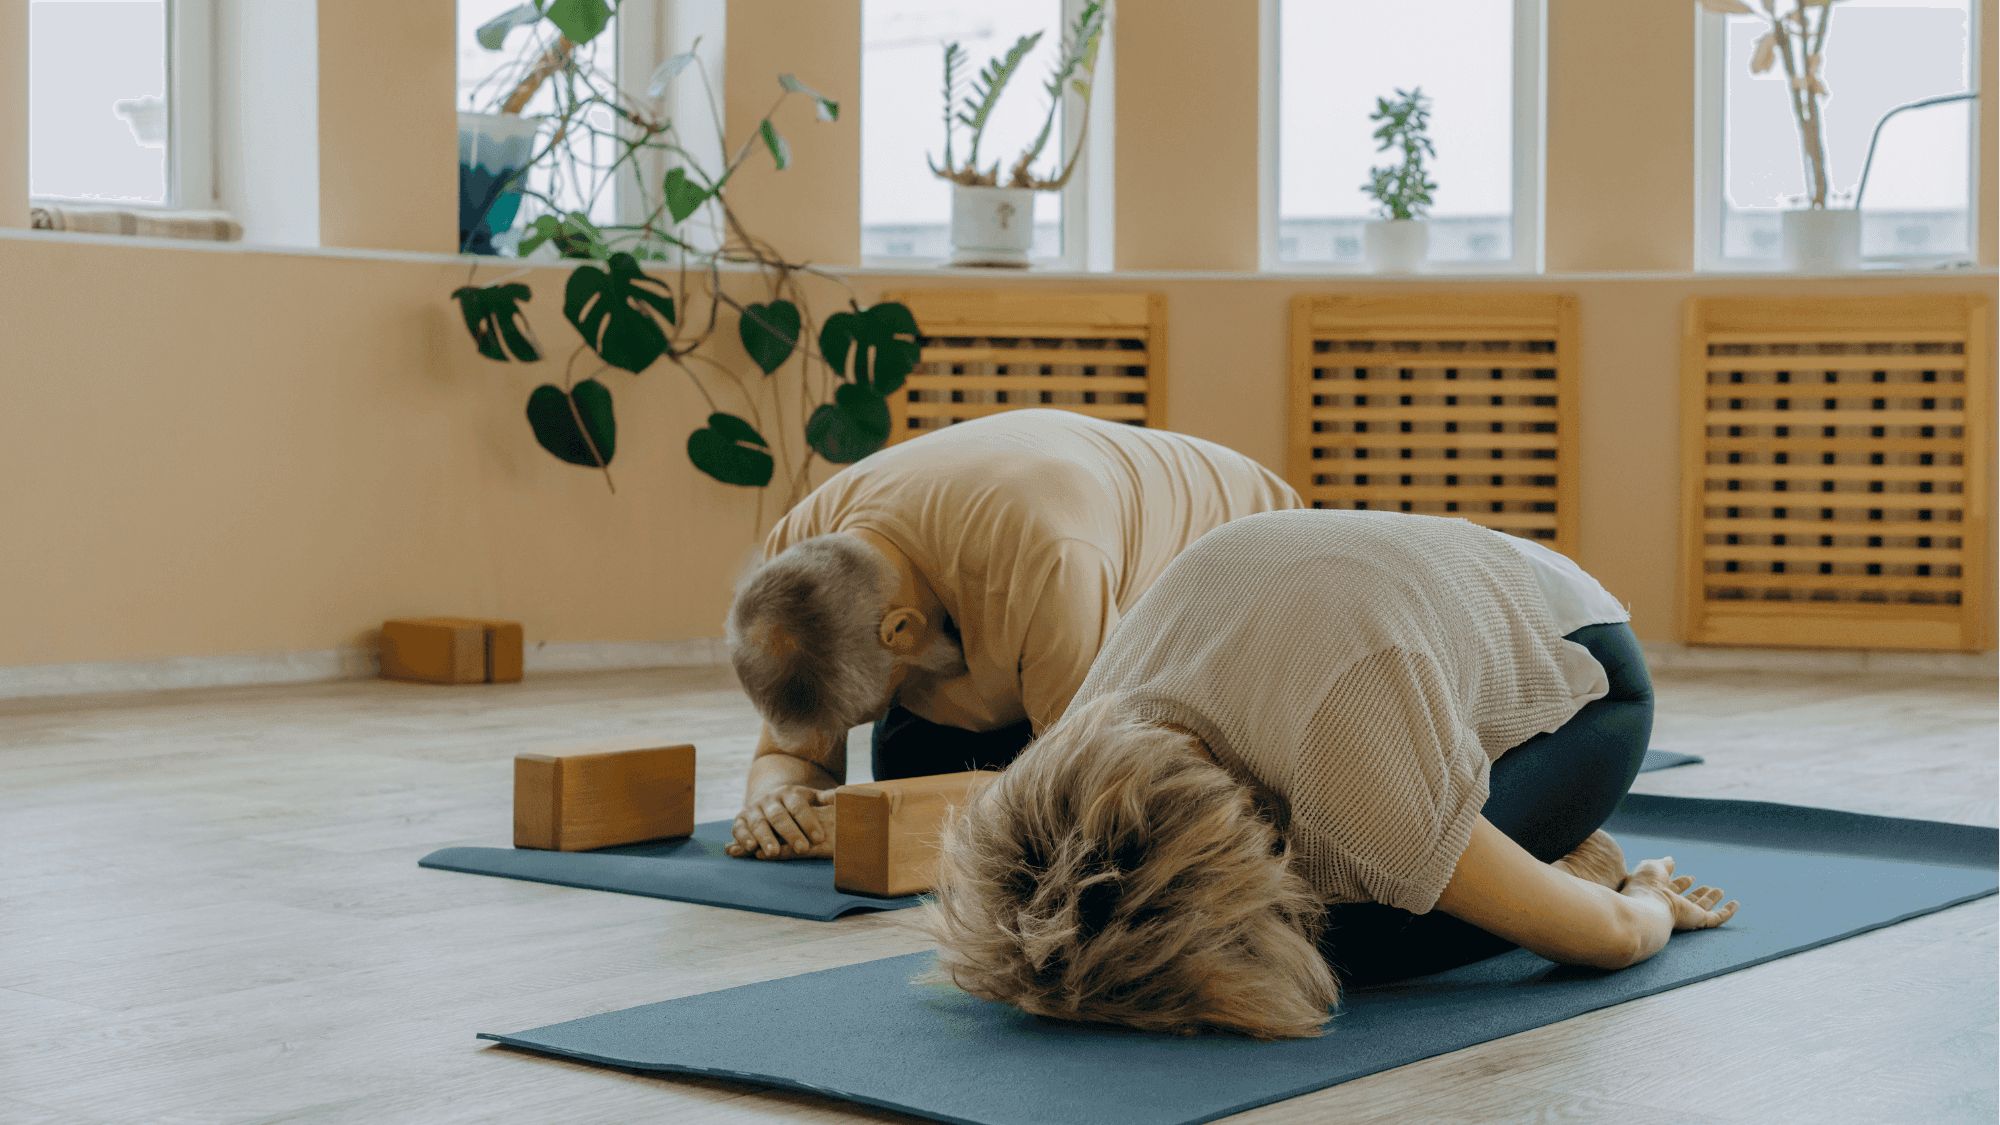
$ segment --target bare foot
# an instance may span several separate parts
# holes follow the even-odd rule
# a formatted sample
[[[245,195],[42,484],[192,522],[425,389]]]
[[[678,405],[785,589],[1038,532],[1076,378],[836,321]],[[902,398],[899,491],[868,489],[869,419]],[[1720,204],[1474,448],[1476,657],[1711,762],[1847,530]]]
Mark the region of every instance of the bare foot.
[[[1625,860],[1621,848],[1609,834],[1599,829],[1568,855],[1550,865],[1578,878],[1604,886],[1615,891],[1623,889],[1627,876]]]

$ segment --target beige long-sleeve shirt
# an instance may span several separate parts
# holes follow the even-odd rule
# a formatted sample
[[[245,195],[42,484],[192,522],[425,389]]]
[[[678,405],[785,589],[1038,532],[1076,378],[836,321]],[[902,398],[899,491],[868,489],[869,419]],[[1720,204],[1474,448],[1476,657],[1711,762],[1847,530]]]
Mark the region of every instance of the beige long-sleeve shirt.
[[[1328,902],[1378,901],[1420,914],[1431,909],[1456,868],[1487,795],[1491,762],[1539,732],[1555,730],[1607,689],[1601,665],[1561,633],[1593,622],[1626,620],[1626,612],[1591,578],[1553,553],[1457,519],[1363,511],[1295,511],[1253,516],[1218,530],[1183,552],[1123,621],[1075,698],[1079,704],[1116,692],[1147,720],[1178,725],[1201,737],[1224,767],[1273,791],[1289,807],[1289,836],[1300,872]]]
[[[962,423],[871,455],[834,476],[785,516],[766,539],[766,558],[814,535],[869,530],[892,542],[931,584],[962,641],[968,671],[950,680],[913,673],[898,693],[899,703],[926,720],[970,730],[991,730],[1028,718],[1038,733],[1061,716],[1112,629],[1182,549],[1215,527],[1242,516],[1300,506],[1298,495],[1277,476],[1227,447],[1183,435],[1101,421],[1067,411],[1030,409]]]

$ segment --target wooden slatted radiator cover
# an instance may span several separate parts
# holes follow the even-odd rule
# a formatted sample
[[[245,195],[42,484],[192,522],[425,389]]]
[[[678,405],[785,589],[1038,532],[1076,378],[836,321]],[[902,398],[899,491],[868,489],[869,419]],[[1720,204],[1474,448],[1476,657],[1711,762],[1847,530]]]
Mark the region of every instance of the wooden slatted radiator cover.
[[[1400,511],[1457,517],[1546,544],[1577,557],[1576,304],[1573,296],[1434,294],[1401,296],[1304,296],[1293,303],[1287,467],[1289,481],[1311,507]]]
[[[1922,295],[1902,297],[1690,299],[1685,308],[1683,339],[1683,629],[1690,643],[1975,651],[1991,647],[1991,574],[1988,553],[1992,413],[1989,303],[1984,296]]]
[[[1030,407],[1065,409],[1100,418],[1157,428],[1166,427],[1166,297],[1160,294],[1007,290],[926,290],[884,294],[910,308],[923,335],[921,360],[900,391],[890,396],[891,445],[960,421]]]

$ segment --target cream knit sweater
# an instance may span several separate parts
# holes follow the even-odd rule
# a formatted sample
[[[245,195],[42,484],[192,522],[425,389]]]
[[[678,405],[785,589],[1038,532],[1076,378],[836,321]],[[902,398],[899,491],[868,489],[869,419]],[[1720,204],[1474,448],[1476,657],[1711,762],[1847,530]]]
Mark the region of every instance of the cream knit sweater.
[[[1379,901],[1417,913],[1430,911],[1454,869],[1487,796],[1490,762],[1539,732],[1555,730],[1604,689],[1602,668],[1568,654],[1530,559],[1499,535],[1461,520],[1380,512],[1301,510],[1248,516],[1208,533],[1178,556],[1114,631],[1075,698],[1076,705],[1115,691],[1148,720],[1178,724],[1201,736],[1227,770],[1266,786],[1286,804],[1297,869],[1328,902]]]

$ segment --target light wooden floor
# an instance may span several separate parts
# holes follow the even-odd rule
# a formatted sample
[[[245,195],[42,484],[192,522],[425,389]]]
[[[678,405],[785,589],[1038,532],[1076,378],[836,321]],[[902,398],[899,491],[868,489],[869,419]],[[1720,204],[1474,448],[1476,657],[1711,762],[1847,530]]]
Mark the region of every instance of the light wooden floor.
[[[733,813],[751,743],[751,714],[724,670],[559,675],[516,686],[437,688],[378,683],[222,690],[0,706],[0,1121],[11,1123],[713,1122],[906,1120],[818,1097],[721,1082],[629,1075],[481,1044],[475,1031],[504,1031],[923,948],[891,914],[823,924],[416,868],[433,847],[508,842],[511,756],[523,747],[637,732],[699,744],[703,819]],[[1982,1122],[1996,1120],[1996,904],[1991,898],[1778,962],[1402,1068],[1239,1116],[1235,1122]],[[1989,825],[1995,824],[1995,684],[1985,680],[1681,672],[1661,674],[1660,748],[1701,752],[1711,763],[1641,777],[1643,791],[1769,799]]]

